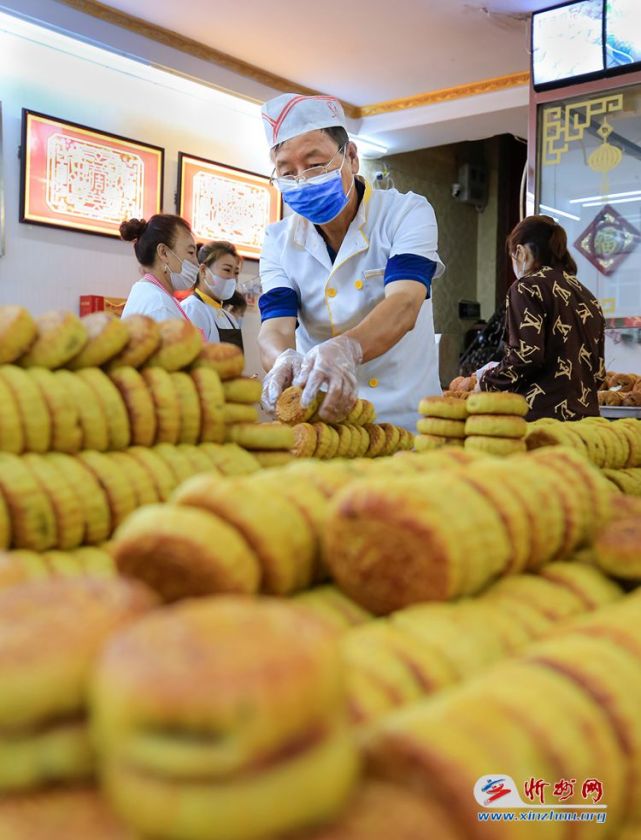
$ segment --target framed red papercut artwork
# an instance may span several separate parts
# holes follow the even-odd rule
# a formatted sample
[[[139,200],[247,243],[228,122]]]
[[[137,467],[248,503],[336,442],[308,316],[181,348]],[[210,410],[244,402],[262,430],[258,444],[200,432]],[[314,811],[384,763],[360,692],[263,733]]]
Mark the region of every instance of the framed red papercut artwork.
[[[164,152],[162,148],[42,114],[23,109],[21,157],[21,188],[20,221],[118,238],[120,222],[130,218],[148,218],[162,209]]]
[[[259,259],[265,228],[269,224],[280,220],[282,213],[281,197],[277,189],[270,184],[268,177],[179,152],[178,213],[190,223],[196,239],[200,242],[211,240],[225,240],[233,243],[241,256],[251,259]]]

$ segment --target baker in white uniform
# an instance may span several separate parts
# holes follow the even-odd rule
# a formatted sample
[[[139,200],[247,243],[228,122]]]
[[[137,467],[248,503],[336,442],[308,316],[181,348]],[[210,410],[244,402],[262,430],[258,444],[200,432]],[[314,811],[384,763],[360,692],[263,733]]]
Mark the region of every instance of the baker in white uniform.
[[[293,383],[304,387],[303,402],[309,405],[320,388],[327,391],[320,416],[330,422],[345,416],[358,395],[374,402],[378,419],[414,429],[418,403],[423,396],[441,393],[430,294],[432,280],[445,270],[437,252],[437,225],[434,211],[425,198],[415,194],[373,190],[358,174],[359,163],[356,145],[348,139],[342,105],[333,97],[284,94],[264,104],[262,113],[274,167],[274,179],[293,214],[267,228],[259,269],[263,291],[259,301],[262,323],[259,335],[260,358],[268,373],[264,381],[263,405],[272,410],[281,391]]]

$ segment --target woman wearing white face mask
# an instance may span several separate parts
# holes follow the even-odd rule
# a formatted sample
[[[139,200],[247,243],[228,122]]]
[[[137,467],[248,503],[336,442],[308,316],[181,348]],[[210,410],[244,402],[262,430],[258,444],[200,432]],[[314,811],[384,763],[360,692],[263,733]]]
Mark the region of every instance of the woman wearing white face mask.
[[[120,224],[121,239],[134,242],[134,251],[141,268],[142,278],[133,285],[122,314],[123,318],[133,315],[146,315],[158,321],[180,318],[191,320],[173,293],[191,289],[198,278],[199,269],[196,254],[196,243],[188,223],[181,217],[169,214],[156,214],[148,220],[131,219]]]
[[[545,215],[531,215],[522,220],[508,236],[507,247],[517,280],[509,287],[506,306],[506,337],[504,358],[490,369],[478,371],[478,390],[515,392],[524,395],[529,405],[528,421],[547,418],[569,421],[599,415],[598,391],[605,377],[604,346],[605,322],[598,300],[576,277],[577,266],[568,249],[566,231],[552,218]]]
[[[199,266],[198,278],[193,289],[193,294],[184,300],[183,307],[188,316],[203,332],[205,339],[209,342],[221,342],[232,343],[243,349],[240,325],[234,316],[223,308],[223,304],[232,298],[236,290],[238,268],[241,260],[233,244],[225,241],[212,241],[202,246],[198,252]]]

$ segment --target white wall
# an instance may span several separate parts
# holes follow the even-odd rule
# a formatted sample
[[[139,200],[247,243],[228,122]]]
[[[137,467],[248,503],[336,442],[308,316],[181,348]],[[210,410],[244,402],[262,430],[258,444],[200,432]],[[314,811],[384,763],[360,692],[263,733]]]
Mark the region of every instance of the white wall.
[[[612,372],[641,374],[641,344],[635,339],[641,331],[634,329],[623,330],[617,329],[606,329],[605,336],[605,355],[606,369]],[[633,334],[628,341],[622,341],[621,333]]]
[[[177,154],[179,150],[267,175],[270,169],[258,105],[41,28],[0,14],[0,97],[3,112],[6,231],[5,254],[0,259],[0,304],[19,303],[37,314],[56,307],[76,311],[81,293],[125,297],[138,274],[131,244],[104,237],[19,223],[19,150],[22,107],[165,147],[164,211],[174,212],[177,183]],[[257,274],[257,262],[246,261],[242,276],[249,277]]]

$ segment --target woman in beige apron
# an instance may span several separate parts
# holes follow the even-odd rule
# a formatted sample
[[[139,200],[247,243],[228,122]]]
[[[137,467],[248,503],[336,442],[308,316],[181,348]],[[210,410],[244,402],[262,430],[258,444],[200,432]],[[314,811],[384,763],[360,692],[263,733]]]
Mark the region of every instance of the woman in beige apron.
[[[199,268],[198,278],[191,295],[183,301],[183,307],[191,321],[203,330],[205,338],[208,342],[224,342],[234,344],[242,349],[242,337],[240,325],[234,316],[223,308],[223,303],[233,297],[236,289],[240,258],[233,244],[225,241],[212,241],[202,246],[198,252]]]

